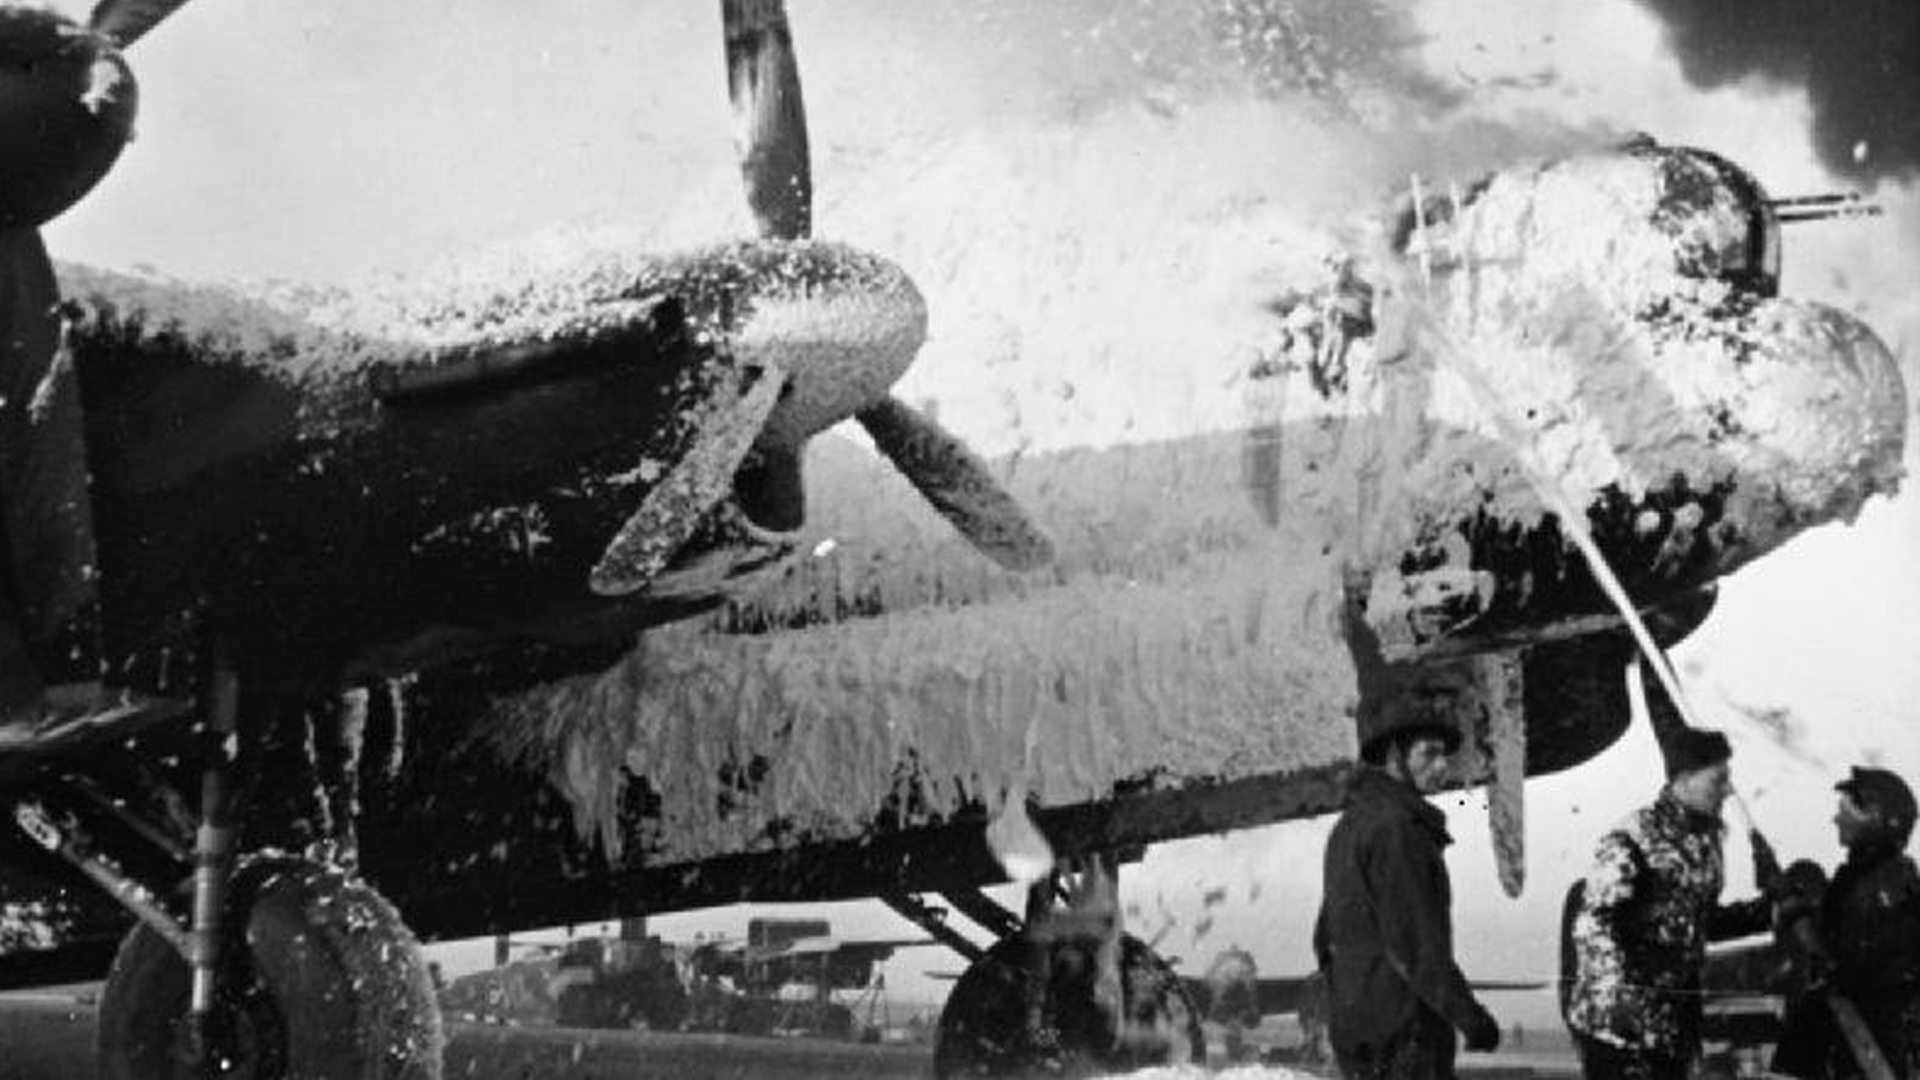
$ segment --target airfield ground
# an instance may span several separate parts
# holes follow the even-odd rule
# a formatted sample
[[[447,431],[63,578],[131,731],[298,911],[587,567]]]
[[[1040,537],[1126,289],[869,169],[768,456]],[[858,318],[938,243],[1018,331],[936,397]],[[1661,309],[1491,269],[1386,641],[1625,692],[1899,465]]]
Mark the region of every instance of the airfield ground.
[[[837,1080],[923,1080],[930,1075],[931,1051],[924,1045],[863,1045],[822,1040],[521,1027],[449,1022],[445,1080],[782,1080],[825,1076]],[[94,1080],[92,1061],[95,1021],[92,999],[83,992],[0,994],[0,1080]],[[1579,1074],[1570,1052],[1558,1042],[1529,1036],[1527,1048],[1505,1050],[1491,1058],[1468,1055],[1459,1062],[1463,1080],[1570,1080]],[[1226,1080],[1312,1080],[1313,1074],[1276,1066],[1239,1066],[1219,1071],[1157,1069],[1134,1075],[1144,1080],[1213,1076]]]
[[[928,1075],[931,1058],[927,1047],[872,1046],[816,1040],[759,1038],[713,1035],[592,1031],[450,1023],[445,1080],[744,1080],[831,1077],[837,1080],[918,1080]],[[93,1080],[94,1013],[90,1005],[55,996],[6,996],[0,1003],[0,1080]]]

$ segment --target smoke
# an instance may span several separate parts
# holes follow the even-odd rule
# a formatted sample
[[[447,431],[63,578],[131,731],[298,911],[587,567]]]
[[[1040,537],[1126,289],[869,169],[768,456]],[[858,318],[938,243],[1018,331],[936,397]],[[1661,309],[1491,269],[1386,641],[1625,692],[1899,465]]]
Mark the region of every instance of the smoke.
[[[916,125],[923,130],[929,121],[963,124],[994,116],[1044,122],[1093,119],[1112,109],[1142,106],[1168,117],[1188,105],[1225,95],[1313,104],[1324,118],[1348,121],[1444,110],[1459,101],[1459,91],[1428,73],[1418,56],[1422,39],[1405,4],[1381,0],[1059,0],[1045,5],[999,0],[936,8],[861,0],[845,0],[815,12],[795,12],[798,45],[809,82],[826,88],[839,71],[867,84],[881,78],[899,101],[901,89],[943,84],[934,96],[916,92],[911,107]],[[900,64],[891,74],[875,70]]]
[[[1920,5],[1908,0],[1855,0],[1851,3],[1810,5],[1798,0],[1639,0],[1665,23],[1670,43],[1689,82],[1709,89],[1752,78],[1805,88],[1812,111],[1813,140],[1823,163],[1835,173],[1861,181],[1920,176]]]
[[[943,419],[983,453],[1002,453],[1170,437],[1240,419],[1252,350],[1272,333],[1271,298],[1320,282],[1329,252],[1368,244],[1413,174],[1470,182],[1495,167],[1616,142],[1622,132],[1586,117],[1483,118],[1430,75],[1423,34],[1403,7],[1370,0],[1076,0],[1038,6],[1002,0],[931,9],[865,0],[841,0],[795,27],[816,143],[816,219],[818,233],[885,253],[905,267],[930,301],[930,342],[897,391],[939,403]]]

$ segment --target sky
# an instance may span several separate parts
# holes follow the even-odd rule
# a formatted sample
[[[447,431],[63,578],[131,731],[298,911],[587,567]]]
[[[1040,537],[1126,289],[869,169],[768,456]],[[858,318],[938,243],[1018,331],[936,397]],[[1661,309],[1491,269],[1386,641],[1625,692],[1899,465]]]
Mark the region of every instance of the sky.
[[[1642,132],[1733,156],[1778,195],[1858,189],[1885,208],[1883,217],[1800,226],[1786,238],[1784,291],[1856,310],[1896,349],[1911,385],[1920,386],[1920,16],[1898,0],[1823,6],[1816,21],[1790,0],[1735,5],[1694,0],[1216,0],[915,5],[875,0],[796,0],[790,5],[814,144],[818,232],[891,254],[915,275],[932,307],[933,338],[901,393],[940,401],[942,420],[988,452],[1059,440],[1118,441],[1188,424],[1198,391],[1143,374],[1142,355],[1174,348],[1230,364],[1256,327],[1246,295],[1308,259],[1331,222],[1403,186],[1407,172],[1461,177]],[[142,93],[136,139],[99,189],[45,230],[57,258],[200,279],[353,279],[402,271],[528,235],[664,246],[746,233],[722,75],[717,5],[648,1],[196,0],[130,52]],[[1786,856],[1834,857],[1830,785],[1848,764],[1873,760],[1920,779],[1919,495],[1874,501],[1852,525],[1821,529],[1733,576],[1714,615],[1676,654],[1696,708],[1735,743],[1735,774],[1756,819]],[[1558,902],[1598,834],[1658,788],[1658,756],[1639,726],[1589,764],[1528,786],[1530,887],[1518,902],[1499,891],[1479,797],[1447,796],[1460,956],[1470,976],[1551,977]],[[1124,878],[1136,930],[1198,969],[1229,944],[1250,948],[1266,972],[1304,972],[1326,819],[1161,845]],[[873,904],[832,909],[843,931],[899,934],[911,927]],[[745,929],[746,911],[663,917],[669,934]],[[895,962],[897,987],[956,962],[926,950]],[[1545,997],[1492,1001],[1530,1024],[1549,1020]],[[1066,400],[1101,423],[1085,431],[1046,422]]]

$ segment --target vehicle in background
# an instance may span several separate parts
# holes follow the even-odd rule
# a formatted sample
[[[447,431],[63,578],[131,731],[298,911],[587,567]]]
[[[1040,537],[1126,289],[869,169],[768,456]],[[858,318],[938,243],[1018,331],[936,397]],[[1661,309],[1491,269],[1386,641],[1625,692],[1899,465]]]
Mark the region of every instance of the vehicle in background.
[[[879,1041],[886,1036],[885,989],[879,966],[898,948],[932,943],[930,939],[838,939],[825,919],[755,918],[749,921],[746,939],[671,943],[646,932],[644,919],[623,920],[619,935],[582,937],[561,944],[535,946],[541,953],[451,981],[441,992],[441,1007],[448,1016],[499,1024],[820,1037]]]

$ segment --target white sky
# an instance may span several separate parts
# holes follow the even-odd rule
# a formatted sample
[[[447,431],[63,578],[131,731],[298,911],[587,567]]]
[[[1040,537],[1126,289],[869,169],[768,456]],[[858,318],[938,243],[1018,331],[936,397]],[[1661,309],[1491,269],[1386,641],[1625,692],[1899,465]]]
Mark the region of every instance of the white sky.
[[[1471,164],[1487,131],[1502,133],[1501,154],[1575,130],[1642,131],[1732,155],[1779,194],[1836,189],[1810,149],[1805,96],[1790,88],[1749,85],[1703,94],[1684,83],[1649,15],[1625,0],[1420,0],[1411,7],[1429,40],[1420,59],[1439,81],[1468,96],[1460,114],[1484,121],[1477,135],[1412,118],[1384,144],[1325,130],[1296,110],[1269,108],[1075,114],[1131,92],[1097,61],[1008,33],[1005,22],[872,2],[792,3],[814,141],[820,230],[899,256],[928,290],[938,341],[911,378],[958,403],[941,415],[966,433],[977,386],[1001,386],[977,413],[1026,407],[1031,387],[1078,381],[1132,407],[1167,400],[1163,386],[1129,386],[1111,361],[1128,340],[1151,334],[1135,302],[1143,283],[1161,292],[1153,246],[1202,239],[1198,262],[1225,265],[1265,251],[1253,225],[1200,234],[1187,227],[1243,191],[1274,199],[1284,218],[1391,168],[1426,168],[1417,155]],[[138,138],[99,190],[46,230],[55,257],[118,266],[146,263],[185,278],[363,276],[572,221],[615,222],[637,241],[679,242],[743,232],[721,71],[717,5],[601,0],[531,5],[512,0],[330,0],[198,0],[131,51],[143,94]],[[1832,856],[1830,781],[1847,763],[1873,758],[1920,778],[1920,568],[1920,499],[1909,495],[1871,505],[1855,527],[1822,530],[1735,577],[1710,622],[1679,651],[1700,706],[1736,740],[1735,775],[1785,855]],[[1551,976],[1558,900],[1599,830],[1654,793],[1659,769],[1649,735],[1638,729],[1591,764],[1529,787],[1530,890],[1518,903],[1499,893],[1476,797],[1445,800],[1459,844],[1451,856],[1462,961],[1471,976]],[[1267,972],[1305,971],[1325,820],[1164,845],[1125,881],[1149,936],[1171,914],[1165,948],[1198,968],[1231,942],[1251,948]],[[1786,289],[1860,310],[1901,353],[1911,383],[1919,387],[1920,202],[1912,188],[1881,187],[1885,218],[1802,227],[1787,238]],[[1010,369],[1004,385],[966,365],[982,325],[1015,345],[1100,357],[1085,370]],[[1035,213],[1086,233],[1087,246],[1129,279],[1106,281],[1095,259],[1034,266]],[[1784,753],[1728,704],[1788,709],[1804,725],[1810,762]],[[873,906],[834,909],[842,932],[901,933],[908,926]],[[744,911],[660,919],[669,930],[745,929]],[[912,971],[957,966],[937,953],[896,962],[894,985],[913,985]],[[1493,1005],[1532,1024],[1550,1018],[1543,999]],[[1020,159],[1036,148],[1072,148],[1042,167]],[[1221,885],[1228,900],[1209,910],[1201,896]]]

